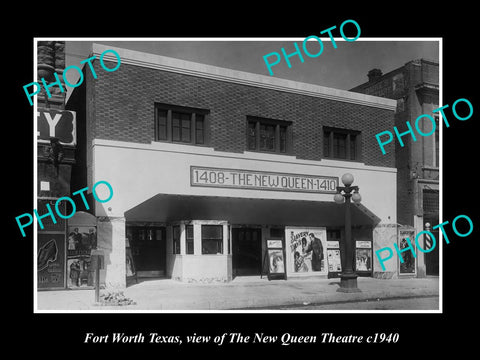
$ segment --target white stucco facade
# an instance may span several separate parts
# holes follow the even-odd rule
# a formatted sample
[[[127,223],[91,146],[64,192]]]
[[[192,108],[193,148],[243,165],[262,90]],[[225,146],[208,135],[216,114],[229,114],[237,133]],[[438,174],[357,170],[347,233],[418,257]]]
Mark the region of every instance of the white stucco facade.
[[[108,202],[95,204],[95,215],[99,218],[113,219],[104,233],[107,237],[111,236],[112,252],[106,261],[107,281],[121,283],[125,275],[122,271],[124,252],[114,250],[125,248],[125,233],[122,229],[128,221],[128,212],[147,202],[159,194],[224,198],[228,202],[230,198],[303,201],[325,203],[333,203],[333,194],[297,191],[273,190],[192,186],[191,167],[198,167],[243,170],[304,176],[308,175],[327,176],[340,179],[347,172],[353,174],[355,180],[354,185],[359,186],[363,205],[380,219],[372,233],[374,270],[386,277],[395,276],[396,266],[395,261],[385,262],[385,272],[381,268],[374,252],[384,246],[391,246],[396,239],[396,168],[369,166],[359,162],[325,160],[319,161],[302,160],[292,156],[246,152],[242,153],[220,152],[210,148],[165,143],[137,144],[125,142],[97,139],[92,143],[93,165],[92,182],[109,181],[115,194]],[[189,281],[228,281],[232,279],[232,262],[231,239],[230,226],[240,225],[229,222],[229,214],[225,213],[224,221],[211,222],[223,226],[224,235],[223,254],[203,255],[200,248],[200,224],[205,223],[187,217],[176,223],[165,222],[165,208],[159,213],[146,210],[137,212],[134,220],[161,224],[167,227],[166,275],[178,280]],[[193,224],[195,236],[194,253],[187,255],[185,249],[185,223]],[[171,229],[174,224],[181,225],[180,254],[173,254]],[[97,191],[99,198],[107,198],[108,188],[98,186]],[[319,215],[317,226],[329,225]],[[266,227],[262,225],[262,238],[266,238]],[[271,211],[274,218],[276,209],[272,207]],[[262,224],[262,219],[256,219],[257,224]]]

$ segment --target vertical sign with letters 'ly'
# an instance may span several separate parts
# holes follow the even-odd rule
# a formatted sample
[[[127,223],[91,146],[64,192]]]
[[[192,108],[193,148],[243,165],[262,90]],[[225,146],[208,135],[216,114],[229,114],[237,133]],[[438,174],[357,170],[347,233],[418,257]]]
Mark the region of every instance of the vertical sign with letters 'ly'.
[[[51,109],[42,108],[38,108],[37,115],[37,134],[38,142],[43,143],[50,143],[50,138],[54,137],[58,139],[61,145],[69,145],[74,146],[76,143],[76,113],[72,111]]]

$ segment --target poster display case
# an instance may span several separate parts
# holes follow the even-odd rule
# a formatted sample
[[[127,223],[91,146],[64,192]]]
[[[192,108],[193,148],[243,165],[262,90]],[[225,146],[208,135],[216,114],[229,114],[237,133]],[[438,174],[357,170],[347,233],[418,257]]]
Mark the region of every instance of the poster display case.
[[[358,239],[355,243],[355,270],[358,276],[372,276],[373,269],[373,265],[372,242],[368,240],[364,240],[358,241]]]
[[[263,262],[262,270],[266,268],[267,272],[267,276],[269,280],[276,279],[287,279],[286,273],[285,262],[285,253],[284,244],[282,239],[267,239],[266,244],[266,250]],[[262,273],[263,276],[263,270]]]
[[[326,253],[327,249],[326,232],[326,228],[302,227],[285,227],[286,251],[287,268],[289,273],[300,276],[310,275],[314,274],[319,275],[328,275],[327,258]]]

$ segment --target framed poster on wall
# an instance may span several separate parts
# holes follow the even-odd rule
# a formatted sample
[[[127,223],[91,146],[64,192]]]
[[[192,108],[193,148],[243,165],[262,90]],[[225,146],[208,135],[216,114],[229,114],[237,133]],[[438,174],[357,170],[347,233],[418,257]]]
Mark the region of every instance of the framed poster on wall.
[[[70,225],[68,226],[67,247],[67,286],[72,289],[85,288],[92,288],[94,285],[94,269],[91,268],[91,251],[97,248],[97,239],[96,226],[90,226]]]
[[[285,231],[287,263],[287,267],[290,274],[301,276],[314,274],[321,275],[327,275],[328,271],[326,251],[327,249],[326,232],[326,228],[302,227],[286,227]]]
[[[268,270],[267,275],[269,280],[276,279],[286,279],[285,258],[285,253],[284,249],[283,240],[279,239],[275,239],[273,240],[267,240],[266,245],[267,245],[262,268],[263,270],[266,266]]]
[[[402,250],[410,246],[409,241],[415,252],[415,257],[410,250],[401,253],[398,257],[399,275],[416,275],[416,259],[415,236],[415,229],[399,229],[398,238],[398,249]],[[400,260],[400,255],[404,261],[402,263]]]
[[[38,232],[38,239],[37,262],[37,285],[39,289],[65,288],[65,235],[62,233],[46,233]]]
[[[367,240],[356,240],[355,243],[355,269],[356,273],[360,276],[372,276],[373,267],[372,248],[372,242]]]

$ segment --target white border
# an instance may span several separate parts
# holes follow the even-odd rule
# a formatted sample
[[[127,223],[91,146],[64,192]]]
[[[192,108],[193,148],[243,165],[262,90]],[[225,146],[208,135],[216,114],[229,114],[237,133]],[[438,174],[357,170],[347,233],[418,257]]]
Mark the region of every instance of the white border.
[[[183,310],[127,310],[123,309],[113,310],[38,310],[37,305],[37,276],[36,272],[37,264],[37,237],[36,226],[34,225],[33,233],[34,243],[33,263],[34,301],[34,313],[102,313],[119,314],[130,313],[220,313],[278,313],[283,314],[298,313],[366,313],[370,314],[377,313],[443,313],[443,244],[440,237],[438,242],[440,246],[439,253],[440,260],[439,279],[439,310],[300,310]],[[249,37],[231,38],[220,37],[206,38],[183,38],[179,37],[169,38],[128,38],[97,37],[93,38],[49,37],[33,38],[34,70],[34,79],[37,79],[37,63],[36,50],[38,41],[120,41],[303,41],[304,38],[293,37],[273,38],[266,37],[256,38]],[[391,37],[387,38],[377,37],[370,38],[360,38],[356,41],[428,41],[438,41],[439,47],[439,107],[443,106],[443,37],[418,37],[414,38],[402,37]],[[37,125],[36,121],[37,103],[37,97],[35,97],[33,106],[34,112],[34,131],[33,135],[34,145],[34,166],[33,189],[34,195],[33,208],[36,209],[37,199]],[[439,180],[440,204],[440,223],[443,223],[443,169],[440,165],[439,170],[440,176]],[[443,160],[443,125],[440,129],[440,164]],[[333,38],[337,41],[344,41],[344,38]]]

